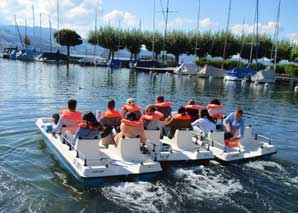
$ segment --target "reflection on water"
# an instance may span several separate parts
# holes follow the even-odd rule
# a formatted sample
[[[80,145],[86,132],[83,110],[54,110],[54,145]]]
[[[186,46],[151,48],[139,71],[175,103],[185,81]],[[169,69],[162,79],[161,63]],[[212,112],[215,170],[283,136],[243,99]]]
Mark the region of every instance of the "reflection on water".
[[[70,66],[38,63],[26,63],[18,61],[0,60],[0,161],[0,212],[21,211],[66,211],[70,212],[119,211],[129,210],[134,211],[168,212],[177,211],[232,211],[236,212],[259,211],[297,211],[298,190],[297,186],[298,170],[297,122],[298,118],[298,94],[289,89],[288,85],[257,85],[239,82],[228,82],[218,79],[200,79],[193,77],[164,74],[143,73],[126,69],[112,69],[97,67],[82,67],[75,65]],[[78,109],[84,111],[104,110],[107,98],[115,98],[118,110],[128,97],[134,97],[139,105],[143,107],[154,102],[156,95],[164,95],[167,101],[173,101],[173,111],[191,99],[204,106],[215,96],[224,104],[226,115],[240,105],[244,110],[245,124],[252,124],[259,133],[271,136],[279,151],[270,161],[258,161],[244,164],[225,166],[213,162],[206,167],[175,168],[163,173],[155,180],[147,181],[122,182],[121,180],[91,189],[81,187],[68,172],[63,169],[60,164],[45,145],[34,123],[37,118],[49,116],[65,107],[68,99],[73,98],[78,99]]]

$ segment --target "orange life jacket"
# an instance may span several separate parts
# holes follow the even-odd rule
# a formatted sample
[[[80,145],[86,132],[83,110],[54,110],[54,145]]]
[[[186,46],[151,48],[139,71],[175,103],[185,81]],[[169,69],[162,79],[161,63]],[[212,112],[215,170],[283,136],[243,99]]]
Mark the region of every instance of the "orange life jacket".
[[[120,122],[122,122],[128,126],[133,127],[143,126],[143,122],[141,120],[137,121],[131,121],[126,119],[122,119],[122,121]]]
[[[69,109],[65,109],[60,112],[61,117],[62,115],[64,119],[71,120],[76,120],[80,121],[82,118],[82,113],[77,111],[73,112],[68,110]]]
[[[174,119],[181,120],[191,120],[191,119],[190,115],[186,114],[185,115],[179,114],[177,114],[173,116]]]
[[[83,123],[82,121],[79,125],[79,127],[86,128],[93,130],[99,129],[99,127],[95,127],[91,125],[87,125],[87,123],[83,121]]]
[[[149,121],[155,120],[159,120],[164,117],[163,113],[159,112],[160,111],[155,111],[154,114],[147,114],[143,115],[141,120],[151,120]]]
[[[223,105],[209,104],[206,106],[206,110],[207,109],[209,113],[212,118],[223,118],[224,116],[224,110],[223,112],[224,107]]]
[[[172,102],[163,102],[159,103],[157,101],[154,105],[157,107],[163,108],[164,107],[172,106]]]
[[[106,111],[102,113],[103,117],[110,118],[116,118],[121,117],[121,115],[118,111],[113,109],[114,110],[108,110],[110,109],[106,110]]]
[[[121,111],[125,111],[126,110],[130,112],[137,112],[142,110],[143,109],[139,106],[134,105],[136,106],[130,106],[132,105],[125,104],[122,108]]]
[[[199,110],[199,112],[202,108],[202,106],[200,105],[187,105],[186,104],[185,109],[192,109]]]

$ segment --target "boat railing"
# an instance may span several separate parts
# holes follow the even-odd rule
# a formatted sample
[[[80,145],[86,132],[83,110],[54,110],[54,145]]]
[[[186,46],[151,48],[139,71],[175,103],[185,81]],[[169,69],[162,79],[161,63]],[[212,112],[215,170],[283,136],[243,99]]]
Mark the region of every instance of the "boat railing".
[[[87,167],[88,165],[88,160],[86,156],[76,148],[75,147],[66,136],[67,135],[63,135],[62,140],[62,142],[69,146],[69,150],[72,151],[73,149],[76,153],[76,158],[78,158],[82,157],[84,162],[84,166]],[[88,159],[91,160],[93,159]]]
[[[273,139],[266,136],[258,134],[255,134],[255,140],[259,139],[257,138],[262,138],[268,141],[268,142],[271,146],[272,140]]]

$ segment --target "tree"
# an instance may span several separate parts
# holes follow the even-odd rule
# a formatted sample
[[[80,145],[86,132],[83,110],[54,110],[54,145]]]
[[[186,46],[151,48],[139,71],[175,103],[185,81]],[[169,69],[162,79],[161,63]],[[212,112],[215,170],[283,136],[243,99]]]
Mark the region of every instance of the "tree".
[[[31,45],[31,43],[29,38],[26,34],[23,40],[23,44],[24,43],[26,47]]]
[[[54,37],[59,44],[67,47],[67,54],[69,60],[70,52],[70,46],[74,46],[82,44],[82,40],[80,36],[75,31],[67,29],[61,29],[61,30],[54,33]]]
[[[154,37],[154,51],[155,59],[157,59],[157,56],[161,53],[163,45],[163,36],[158,32],[153,33],[153,32],[146,31],[143,35],[143,42],[148,50],[151,51],[153,51],[152,46],[153,48],[153,35]]]
[[[139,54],[141,46],[143,43],[143,35],[141,31],[140,30],[132,29],[134,30],[126,31],[123,34],[123,43],[130,52],[131,54],[130,61],[134,57],[135,60],[138,53]]]

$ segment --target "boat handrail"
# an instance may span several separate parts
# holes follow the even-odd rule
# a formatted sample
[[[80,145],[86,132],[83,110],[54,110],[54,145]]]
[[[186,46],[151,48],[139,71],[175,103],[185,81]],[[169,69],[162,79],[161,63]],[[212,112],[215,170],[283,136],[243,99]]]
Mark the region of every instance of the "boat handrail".
[[[88,166],[87,161],[88,161],[86,156],[81,152],[77,149],[75,147],[65,135],[63,135],[62,139],[64,144],[66,142],[69,147],[70,152],[72,150],[76,151],[76,158],[79,158],[80,156],[83,157],[84,161],[84,166],[86,167]],[[91,160],[90,158],[89,160]]]
[[[258,134],[255,134],[255,139],[256,141],[258,137],[260,137],[266,140],[268,140],[268,142],[271,146],[272,140],[272,138],[262,135]]]

